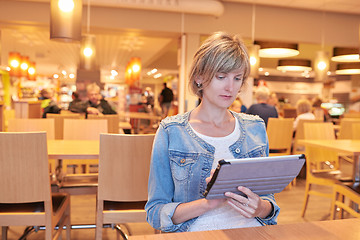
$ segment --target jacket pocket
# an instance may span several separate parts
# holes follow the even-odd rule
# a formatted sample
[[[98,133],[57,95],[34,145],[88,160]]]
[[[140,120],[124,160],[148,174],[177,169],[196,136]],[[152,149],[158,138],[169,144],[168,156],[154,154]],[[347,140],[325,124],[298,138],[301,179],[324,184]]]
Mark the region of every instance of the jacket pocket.
[[[192,167],[196,161],[197,157],[198,156],[192,155],[178,154],[180,155],[176,155],[170,156],[171,166],[172,173],[175,179],[179,181],[184,181],[182,180],[188,179],[192,171]]]
[[[265,146],[260,146],[252,150],[248,153],[248,157],[250,158],[259,157],[266,157],[267,155],[266,156]]]

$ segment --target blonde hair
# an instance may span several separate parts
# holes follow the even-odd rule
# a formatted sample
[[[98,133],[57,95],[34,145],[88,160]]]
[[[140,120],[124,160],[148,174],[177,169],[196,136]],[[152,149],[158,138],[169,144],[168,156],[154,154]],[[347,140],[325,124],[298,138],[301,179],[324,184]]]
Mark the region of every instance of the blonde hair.
[[[298,116],[300,114],[311,112],[312,108],[310,101],[306,99],[300,99],[299,101],[298,99],[296,106],[297,104],[297,112]]]
[[[244,71],[242,86],[243,86],[250,72],[249,56],[246,47],[238,35],[231,35],[224,32],[216,32],[207,39],[205,41],[196,52],[194,56],[192,65],[190,69],[189,80],[189,87],[192,92],[200,98],[202,98],[202,89],[209,85],[216,73],[220,72],[227,73],[237,69],[243,69]],[[196,80],[200,77],[202,77],[202,86],[197,86]]]

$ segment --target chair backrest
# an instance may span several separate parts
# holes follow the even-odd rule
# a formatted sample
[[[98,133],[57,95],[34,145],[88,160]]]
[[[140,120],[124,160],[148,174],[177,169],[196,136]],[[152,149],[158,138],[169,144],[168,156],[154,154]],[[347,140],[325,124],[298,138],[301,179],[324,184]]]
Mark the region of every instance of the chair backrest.
[[[352,125],[355,123],[360,123],[360,118],[342,118],[340,122],[340,127],[339,132],[338,139],[353,139],[353,134],[355,134],[355,133],[352,129]]]
[[[45,131],[47,136],[47,139],[51,140],[55,139],[55,126],[54,119],[34,118],[35,119],[21,118],[15,118],[13,119],[9,119],[8,122],[8,132],[34,132]]]
[[[356,140],[360,140],[360,122],[356,122],[358,123],[353,123],[352,126],[353,136],[352,134],[352,139]]]
[[[48,113],[47,115],[47,119],[54,119],[55,125],[55,139],[60,140],[64,139],[63,135],[64,133],[64,119],[80,119],[81,117],[82,116],[78,113],[68,114],[56,114]]]
[[[304,124],[307,123],[321,123],[324,121],[320,120],[312,120],[304,119],[300,119],[297,126],[295,136],[295,140],[305,139],[304,138]]]
[[[284,118],[296,118],[297,116],[297,111],[295,107],[284,107],[283,110],[284,114]]]
[[[99,173],[98,184],[98,200],[119,201],[146,201],[148,196],[147,193],[148,178],[154,134],[147,134],[143,135],[139,134],[134,135],[126,134],[101,134],[100,139]]]
[[[66,119],[68,118],[64,119],[64,139],[69,140],[99,140],[100,136],[100,133],[107,133],[108,131],[107,124],[107,120],[103,119]]]
[[[334,140],[335,138],[335,133],[334,126],[333,124],[329,122],[316,123],[312,123],[306,122],[308,123],[304,123],[304,139],[317,140],[323,140],[321,139],[328,140]]]
[[[116,134],[123,133],[123,130],[122,132],[118,131],[120,130],[119,125],[119,115],[115,114],[102,115],[88,114],[88,119],[106,119],[108,124],[108,133],[112,133]]]
[[[50,201],[51,198],[50,193],[50,180],[48,168],[47,142],[45,132],[19,133],[14,133],[0,132],[0,203],[18,203],[33,202]]]
[[[350,112],[348,113],[344,113],[343,117],[346,118],[360,118],[360,113],[358,112]]]
[[[290,154],[292,141],[293,129],[293,125],[294,119],[292,118],[268,118],[267,132],[269,143],[269,149],[272,150],[285,150],[285,154]]]
[[[308,146],[306,149],[307,161],[309,161],[309,164],[307,164],[309,171],[320,170],[324,169],[325,165],[327,167],[332,166],[333,170],[339,168],[338,156],[335,151],[327,150],[320,148],[312,147]],[[308,140],[335,140],[335,135],[334,126],[331,122],[314,123],[310,123],[306,122],[308,123],[304,123],[304,138]],[[317,150],[310,150],[315,149]]]

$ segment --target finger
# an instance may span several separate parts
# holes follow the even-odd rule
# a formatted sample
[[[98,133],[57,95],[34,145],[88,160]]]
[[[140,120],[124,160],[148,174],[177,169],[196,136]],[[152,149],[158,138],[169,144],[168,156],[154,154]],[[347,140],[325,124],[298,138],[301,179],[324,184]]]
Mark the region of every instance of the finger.
[[[256,194],[250,190],[250,189],[243,186],[239,186],[238,189],[240,191],[245,194],[248,198],[253,198],[257,197],[257,194]]]
[[[237,204],[236,201],[232,199],[229,199],[228,202],[228,204],[232,207],[238,212],[242,215],[247,218],[251,218],[252,217],[252,213],[251,208],[245,206],[238,202]]]
[[[244,205],[248,205],[249,203],[249,199],[238,194],[230,192],[226,192],[225,195],[227,197],[231,198],[240,203]]]

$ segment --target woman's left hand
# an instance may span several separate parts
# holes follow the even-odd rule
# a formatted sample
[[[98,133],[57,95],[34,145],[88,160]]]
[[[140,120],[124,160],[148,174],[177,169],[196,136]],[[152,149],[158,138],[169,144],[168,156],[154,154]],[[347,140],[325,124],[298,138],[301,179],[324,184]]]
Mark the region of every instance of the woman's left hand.
[[[230,192],[226,192],[224,196],[228,197],[227,201],[231,206],[245,217],[250,218],[259,217],[264,218],[270,214],[271,208],[271,203],[268,201],[262,199],[256,194],[246,187],[240,186],[237,189],[247,195],[247,198],[242,196],[241,195]]]

